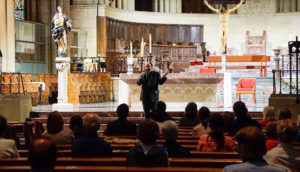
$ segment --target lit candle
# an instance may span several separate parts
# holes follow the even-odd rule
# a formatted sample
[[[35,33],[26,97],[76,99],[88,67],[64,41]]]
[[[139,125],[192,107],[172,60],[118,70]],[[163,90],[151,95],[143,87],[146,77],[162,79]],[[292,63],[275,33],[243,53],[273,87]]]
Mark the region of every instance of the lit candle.
[[[144,40],[142,36],[141,47],[141,57],[145,56],[144,55]]]
[[[152,52],[152,36],[153,35],[149,34],[149,54],[153,53]]]
[[[132,49],[133,51],[132,46],[132,41],[130,41],[130,58],[134,57],[133,56],[133,54]]]
[[[290,33],[289,36],[289,41],[292,41],[292,33]]]

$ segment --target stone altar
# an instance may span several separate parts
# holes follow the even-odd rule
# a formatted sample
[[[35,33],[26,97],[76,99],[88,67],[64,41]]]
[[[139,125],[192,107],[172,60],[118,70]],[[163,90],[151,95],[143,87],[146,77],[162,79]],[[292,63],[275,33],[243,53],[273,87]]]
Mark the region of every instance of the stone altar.
[[[222,87],[221,83],[222,83],[224,77],[224,73],[170,73],[167,77],[168,79],[163,85],[159,85],[159,99],[166,102],[187,103],[192,101],[198,103],[205,106],[218,106],[220,98],[220,92]],[[119,89],[119,103],[126,103],[130,106],[136,107],[137,106],[141,106],[140,96],[141,86],[138,86],[136,82],[141,75],[137,73],[132,74],[120,74]]]

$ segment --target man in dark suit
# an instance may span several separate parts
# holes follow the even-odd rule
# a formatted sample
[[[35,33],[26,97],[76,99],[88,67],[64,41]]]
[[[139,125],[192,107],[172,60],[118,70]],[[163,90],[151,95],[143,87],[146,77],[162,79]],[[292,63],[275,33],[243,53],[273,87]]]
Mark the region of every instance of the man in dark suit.
[[[141,93],[140,95],[140,99],[142,102],[145,115],[146,118],[149,118],[151,114],[154,110],[154,106],[155,104],[159,99],[159,95],[158,84],[162,85],[167,79],[166,77],[168,73],[167,71],[162,77],[161,77],[159,72],[153,71],[152,70],[152,64],[147,62],[145,65],[145,71],[138,80],[137,83],[138,85],[142,85]]]
[[[129,113],[129,108],[127,104],[120,104],[117,109],[117,113],[119,117],[120,118],[107,124],[107,128],[104,133],[106,135],[119,136],[128,135],[132,135],[136,136],[137,132],[137,128],[135,123],[132,122],[127,120],[127,117]]]

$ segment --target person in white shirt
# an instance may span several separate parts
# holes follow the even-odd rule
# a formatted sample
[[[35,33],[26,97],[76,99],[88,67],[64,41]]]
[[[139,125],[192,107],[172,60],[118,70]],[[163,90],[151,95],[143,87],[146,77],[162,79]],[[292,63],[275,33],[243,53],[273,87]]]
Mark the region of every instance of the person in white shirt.
[[[1,115],[0,116],[0,159],[3,158],[10,158],[19,157],[19,154],[16,147],[15,141],[11,139],[7,139],[3,138],[3,135],[7,127],[7,119]]]

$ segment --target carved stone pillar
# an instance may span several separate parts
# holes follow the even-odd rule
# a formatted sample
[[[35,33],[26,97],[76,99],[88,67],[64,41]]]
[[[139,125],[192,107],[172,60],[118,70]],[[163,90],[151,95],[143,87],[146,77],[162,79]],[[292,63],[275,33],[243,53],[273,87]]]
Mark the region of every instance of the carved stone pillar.
[[[169,13],[170,11],[170,0],[165,0],[165,6],[164,8],[165,10],[164,9],[165,13]]]
[[[176,5],[177,9],[176,12],[178,13],[182,13],[182,0],[177,0],[177,4]]]
[[[128,10],[128,0],[123,0],[123,8],[124,10]]]
[[[118,0],[118,9],[122,9],[122,0]]]
[[[67,88],[68,90],[68,72],[70,68],[70,58],[68,57],[57,57],[56,60],[56,68],[58,72],[58,95],[57,100],[58,98],[58,103],[52,105],[52,110],[55,111],[55,110],[60,111],[73,111],[73,105],[68,103]]]
[[[158,12],[158,0],[155,0],[153,1],[154,5],[153,3],[154,11],[154,12]]]
[[[127,0],[128,2],[127,10],[134,11],[135,11],[135,0]]]
[[[14,1],[12,0],[6,0],[4,1],[0,1],[0,49],[2,52],[3,57],[1,58],[0,59],[2,60],[0,64],[1,64],[1,72],[14,72],[15,70],[15,29],[14,8]]]
[[[160,0],[160,7],[159,5],[160,9],[159,12],[164,13],[164,0]]]
[[[176,13],[176,10],[177,0],[170,0],[170,13]]]

